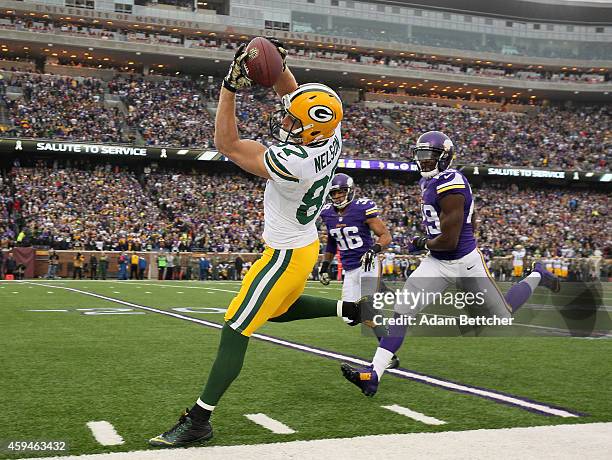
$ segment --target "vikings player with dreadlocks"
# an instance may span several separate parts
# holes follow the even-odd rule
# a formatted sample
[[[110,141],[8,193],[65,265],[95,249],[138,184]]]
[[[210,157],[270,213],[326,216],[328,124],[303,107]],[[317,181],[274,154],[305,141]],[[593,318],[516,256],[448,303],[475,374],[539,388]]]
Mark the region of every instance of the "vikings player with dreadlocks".
[[[537,286],[543,286],[557,293],[560,289],[559,279],[547,271],[541,262],[535,262],[530,274],[511,287],[504,297],[490,274],[482,254],[477,246],[474,234],[474,204],[470,183],[460,171],[450,168],[455,155],[455,145],[448,136],[438,131],[429,131],[420,136],[414,149],[414,159],[422,177],[420,181],[422,217],[427,236],[414,236],[406,249],[410,253],[429,251],[417,269],[410,275],[403,288],[405,292],[422,292],[427,293],[411,304],[395,302],[394,317],[401,320],[390,326],[388,335],[382,338],[371,365],[364,368],[355,368],[345,363],[341,367],[344,377],[359,388],[367,396],[373,396],[376,392],[381,378],[391,358],[401,346],[405,336],[410,317],[414,317],[428,305],[435,296],[444,292],[450,284],[456,283],[466,291],[482,295],[483,305],[489,314],[502,318],[510,318],[529,298]]]

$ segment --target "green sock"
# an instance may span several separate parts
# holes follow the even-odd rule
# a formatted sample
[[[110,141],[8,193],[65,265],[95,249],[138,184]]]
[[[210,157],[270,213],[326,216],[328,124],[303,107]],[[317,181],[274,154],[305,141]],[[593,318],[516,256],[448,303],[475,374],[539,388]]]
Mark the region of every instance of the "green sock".
[[[324,317],[331,317],[338,316],[338,301],[325,298],[317,297],[306,295],[301,295],[288,310],[288,311],[278,317],[269,319],[272,322],[286,322],[304,319],[310,319]],[[342,307],[343,316],[349,317],[355,314],[355,303],[351,302],[342,302]]]
[[[225,323],[222,329],[220,342],[216,358],[210,371],[208,380],[200,399],[204,403],[211,406],[216,406],[221,397],[229,387],[233,381],[239,374],[241,370],[249,340],[249,338],[234,330]]]

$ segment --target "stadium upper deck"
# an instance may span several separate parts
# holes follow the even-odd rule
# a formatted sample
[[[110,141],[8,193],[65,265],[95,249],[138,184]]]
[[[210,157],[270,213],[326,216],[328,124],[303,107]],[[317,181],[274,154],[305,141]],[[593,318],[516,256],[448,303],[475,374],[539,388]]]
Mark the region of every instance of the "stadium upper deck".
[[[230,41],[247,40],[256,35],[274,34],[296,49],[312,49],[350,56],[345,60],[329,59],[324,57],[295,55],[292,64],[299,78],[307,78],[307,72],[314,71],[329,84],[348,87],[394,87],[400,89],[429,81],[457,88],[471,84],[496,92],[505,87],[526,97],[604,101],[610,98],[609,72],[612,67],[612,52],[608,45],[612,40],[612,27],[578,21],[574,24],[505,20],[488,12],[483,15],[466,12],[418,9],[410,5],[324,0],[254,2],[249,0],[217,3],[217,11],[230,14],[217,14],[210,10],[196,9],[156,4],[143,6],[127,0],[123,3],[41,0],[37,2],[4,2],[3,15],[27,18],[36,24],[59,23],[112,30],[104,36],[87,35],[76,41],[58,28],[2,28],[0,38],[11,50],[27,47],[29,56],[39,59],[52,55],[51,45],[84,59],[91,59],[84,54],[126,65],[131,61],[146,71],[161,63],[168,69],[182,70],[188,68],[203,74],[222,74],[234,51],[197,45],[204,37]],[[508,73],[520,74],[576,72],[578,79],[505,78]],[[492,72],[468,73],[453,70],[465,66],[492,67]],[[583,74],[604,77],[604,81],[594,80],[585,88]],[[353,55],[365,56],[363,60],[352,59]],[[212,8],[215,2],[205,2]]]

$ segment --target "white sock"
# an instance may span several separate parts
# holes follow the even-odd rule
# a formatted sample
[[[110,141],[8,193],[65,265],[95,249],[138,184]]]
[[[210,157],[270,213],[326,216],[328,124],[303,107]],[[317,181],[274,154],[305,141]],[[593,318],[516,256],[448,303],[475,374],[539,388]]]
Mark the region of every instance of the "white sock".
[[[343,317],[342,313],[343,301],[341,300],[340,299],[337,303],[337,316],[341,318]]]
[[[383,374],[388,366],[394,354],[388,350],[378,347],[374,356],[372,363],[373,368],[377,375],[379,380],[381,379]]]
[[[522,280],[522,282],[525,282],[530,286],[532,293],[539,284],[541,279],[541,274],[537,272],[532,272],[532,273]]]
[[[196,404],[204,409],[208,410],[212,412],[215,408],[217,406],[212,406],[205,403],[199,398],[198,399],[196,402]]]

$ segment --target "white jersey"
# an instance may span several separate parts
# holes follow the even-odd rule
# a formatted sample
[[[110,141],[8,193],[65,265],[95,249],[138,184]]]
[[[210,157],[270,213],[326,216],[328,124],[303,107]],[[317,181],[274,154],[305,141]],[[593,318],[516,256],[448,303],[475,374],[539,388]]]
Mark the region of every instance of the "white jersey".
[[[386,252],[385,254],[384,252],[384,262],[386,266],[392,266],[394,265],[395,253],[390,252]]]
[[[523,266],[523,260],[526,254],[526,250],[525,249],[522,249],[518,250],[512,251],[513,261],[513,266]]]
[[[264,217],[265,221],[263,239],[268,246],[274,249],[294,249],[306,246],[318,239],[316,221],[325,202],[340,155],[342,144],[340,125],[338,125],[333,136],[322,145],[315,147],[288,145],[271,146],[264,154],[265,166],[271,178],[267,182],[264,195]]]

